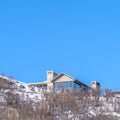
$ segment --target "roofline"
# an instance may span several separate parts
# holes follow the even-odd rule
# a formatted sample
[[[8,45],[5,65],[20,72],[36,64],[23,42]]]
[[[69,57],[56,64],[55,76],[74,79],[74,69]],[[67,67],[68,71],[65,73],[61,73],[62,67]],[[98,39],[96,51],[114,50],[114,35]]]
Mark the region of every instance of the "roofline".
[[[74,78],[69,75],[62,72],[63,73],[61,73],[54,78],[53,78],[52,82],[53,82],[58,78],[63,75],[65,75],[74,80],[76,79]]]
[[[71,76],[67,74],[62,72],[63,73],[61,73],[54,78],[53,78],[52,82],[53,82],[62,75],[64,75],[68,76],[68,77],[73,79],[73,81],[83,85],[89,88],[92,88],[87,85],[81,82],[73,77],[71,77]]]
[[[39,84],[40,85],[47,84],[47,81],[43,82],[41,82],[29,83],[26,85],[38,85]]]
[[[78,81],[80,80],[75,79],[75,83],[76,82],[85,86],[90,88],[92,88],[82,82]]]

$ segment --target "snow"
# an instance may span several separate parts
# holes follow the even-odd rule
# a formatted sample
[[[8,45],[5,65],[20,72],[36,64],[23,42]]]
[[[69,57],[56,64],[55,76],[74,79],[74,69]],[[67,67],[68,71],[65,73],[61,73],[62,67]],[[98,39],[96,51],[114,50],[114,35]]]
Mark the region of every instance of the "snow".
[[[106,115],[112,115],[117,117],[120,118],[120,113],[114,110],[116,109],[114,108],[119,109],[120,109],[120,94],[117,94],[117,96],[109,98],[107,101],[107,98],[105,96],[101,96],[99,99],[100,103],[100,105],[96,107],[94,106],[89,106],[86,112],[86,114],[90,115],[95,116],[101,112],[101,111]],[[19,95],[21,100],[23,101],[27,101],[28,102],[33,101],[34,103],[39,102],[44,98],[43,94],[43,90],[42,89],[38,90],[35,86],[34,89],[34,91],[33,91],[27,86],[29,85],[25,83],[17,80],[12,79],[12,82],[16,84],[15,85],[18,89],[20,86],[24,86],[24,89],[23,87],[21,91],[20,91],[16,89],[15,88],[14,93]],[[72,113],[71,111],[67,111],[67,113],[69,116],[70,119],[72,117]],[[0,101],[3,102],[4,102],[4,96],[3,98],[0,94]],[[2,77],[6,79],[7,80],[11,80],[7,77],[5,76],[1,76],[0,74],[0,77]],[[89,99],[94,100],[94,98],[92,97]],[[29,83],[32,84],[38,84],[36,83]],[[42,83],[47,83],[47,81],[46,81]],[[8,90],[3,91],[5,92],[5,91],[7,92]]]

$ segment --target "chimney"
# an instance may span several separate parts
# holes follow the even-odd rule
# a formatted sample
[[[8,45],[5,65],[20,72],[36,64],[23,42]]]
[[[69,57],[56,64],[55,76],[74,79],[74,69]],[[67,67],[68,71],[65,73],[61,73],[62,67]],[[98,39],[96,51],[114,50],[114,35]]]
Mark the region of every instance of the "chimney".
[[[57,76],[57,74],[53,71],[47,71],[47,88],[48,86],[49,90],[53,90],[53,81],[52,83],[53,78]]]
[[[100,83],[99,83],[96,81],[92,81],[92,89],[96,91],[100,91]]]
[[[47,71],[47,81],[50,82],[51,82],[52,79],[58,75],[53,71]]]

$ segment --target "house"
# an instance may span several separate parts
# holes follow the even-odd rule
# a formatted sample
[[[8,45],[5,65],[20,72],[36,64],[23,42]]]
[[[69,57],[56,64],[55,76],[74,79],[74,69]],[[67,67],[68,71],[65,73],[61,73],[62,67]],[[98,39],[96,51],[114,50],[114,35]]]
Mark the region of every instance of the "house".
[[[47,80],[43,82],[33,83],[29,83],[28,86],[30,88],[35,90],[33,91],[37,91],[38,92],[44,89],[47,90],[62,91],[76,91],[81,90],[83,92],[87,92],[85,93],[91,92],[89,91],[93,89],[96,90],[100,89],[100,83],[99,83],[95,81],[92,82],[92,88],[76,79],[73,77],[71,77],[71,76],[64,73],[62,73],[58,74],[53,71],[47,71]]]

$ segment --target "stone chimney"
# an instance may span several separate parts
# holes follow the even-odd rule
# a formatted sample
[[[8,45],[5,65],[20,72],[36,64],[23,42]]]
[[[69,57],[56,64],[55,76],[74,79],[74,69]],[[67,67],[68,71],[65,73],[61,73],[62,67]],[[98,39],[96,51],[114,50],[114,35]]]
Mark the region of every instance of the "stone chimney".
[[[54,78],[58,75],[53,71],[47,71],[47,87],[48,85],[49,89],[53,89],[53,82],[51,82],[53,79]]]
[[[51,82],[52,79],[58,75],[53,71],[47,71],[47,81],[50,82]]]
[[[96,82],[97,81],[92,81],[92,89],[96,91],[100,92],[100,83]]]

